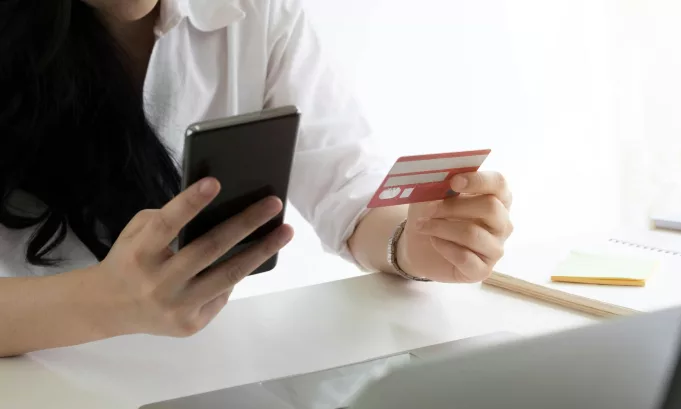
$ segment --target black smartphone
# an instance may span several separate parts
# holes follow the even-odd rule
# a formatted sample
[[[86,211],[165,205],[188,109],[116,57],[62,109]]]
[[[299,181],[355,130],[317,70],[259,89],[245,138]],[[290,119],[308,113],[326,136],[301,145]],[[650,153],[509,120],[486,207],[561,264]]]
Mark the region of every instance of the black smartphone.
[[[182,186],[183,190],[206,176],[215,177],[221,183],[221,191],[211,204],[206,208],[181,231],[179,238],[179,248],[183,247],[224,221],[236,215],[251,205],[268,196],[277,196],[284,204],[284,211],[250,235],[215,262],[222,262],[249,248],[283,223],[289,182],[301,114],[295,106],[286,106],[228,118],[192,124],[188,128],[185,136]],[[251,273],[255,274],[272,270],[277,265],[277,254]]]

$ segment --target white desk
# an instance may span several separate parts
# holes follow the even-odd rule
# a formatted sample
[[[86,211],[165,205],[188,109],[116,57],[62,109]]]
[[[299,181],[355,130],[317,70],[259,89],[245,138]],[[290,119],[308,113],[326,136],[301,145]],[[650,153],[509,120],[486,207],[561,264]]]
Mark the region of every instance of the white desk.
[[[138,336],[123,337],[76,347],[41,352],[17,359],[0,360],[0,406],[15,409],[43,408],[96,409],[134,409],[143,404],[257,381],[334,367],[451,340],[503,330],[530,335],[534,335],[596,322],[595,318],[479,285],[446,285],[427,283],[408,283],[403,280],[376,274],[232,301],[209,327],[193,338],[179,339]]]

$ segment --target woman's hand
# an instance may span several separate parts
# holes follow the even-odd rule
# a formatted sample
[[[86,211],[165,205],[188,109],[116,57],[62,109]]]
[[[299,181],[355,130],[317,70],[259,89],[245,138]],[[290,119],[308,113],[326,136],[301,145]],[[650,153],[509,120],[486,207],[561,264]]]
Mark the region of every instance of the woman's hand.
[[[410,205],[406,227],[398,244],[398,263],[402,269],[412,275],[442,282],[477,282],[486,279],[491,273],[494,266],[503,255],[505,242],[513,230],[509,215],[512,198],[511,193],[502,175],[495,172],[477,172],[459,175],[452,179],[452,189],[462,194],[442,201],[431,203]]]
[[[273,197],[267,198],[227,221],[175,253],[169,247],[182,228],[216,197],[220,189],[219,182],[209,178],[199,182],[180,194],[160,210],[145,210],[136,215],[121,234],[108,255],[92,272],[100,276],[102,296],[110,301],[112,332],[118,334],[145,333],[174,336],[189,336],[204,328],[225,305],[234,286],[277,252],[292,239],[293,233],[291,226],[283,225],[258,244],[238,255],[197,275],[248,235],[282,211],[282,201]]]

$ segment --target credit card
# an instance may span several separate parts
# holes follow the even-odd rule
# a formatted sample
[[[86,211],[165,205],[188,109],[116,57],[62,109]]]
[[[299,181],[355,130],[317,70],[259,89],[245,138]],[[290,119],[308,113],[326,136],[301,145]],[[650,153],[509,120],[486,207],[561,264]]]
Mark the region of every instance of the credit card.
[[[372,198],[367,207],[373,208],[442,200],[459,194],[451,190],[450,186],[451,178],[457,174],[477,171],[491,151],[490,149],[482,150],[402,157],[398,159]]]

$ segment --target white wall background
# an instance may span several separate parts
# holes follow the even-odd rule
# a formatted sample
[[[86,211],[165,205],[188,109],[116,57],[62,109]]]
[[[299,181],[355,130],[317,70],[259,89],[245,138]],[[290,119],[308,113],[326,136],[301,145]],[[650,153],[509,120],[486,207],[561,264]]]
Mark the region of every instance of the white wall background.
[[[679,183],[681,173],[681,5],[673,0],[556,0],[306,0],[307,9],[332,58],[358,94],[388,157],[488,147],[494,151],[484,167],[502,171],[510,180],[515,196],[513,215],[516,226],[516,242],[589,229],[607,229],[626,220],[630,224],[644,224],[652,200],[661,197],[662,187]],[[297,240],[282,253],[282,265],[270,277],[253,278],[264,292],[271,285],[303,285],[357,274],[343,262],[322,253],[312,230],[292,211],[288,220],[297,228]]]

